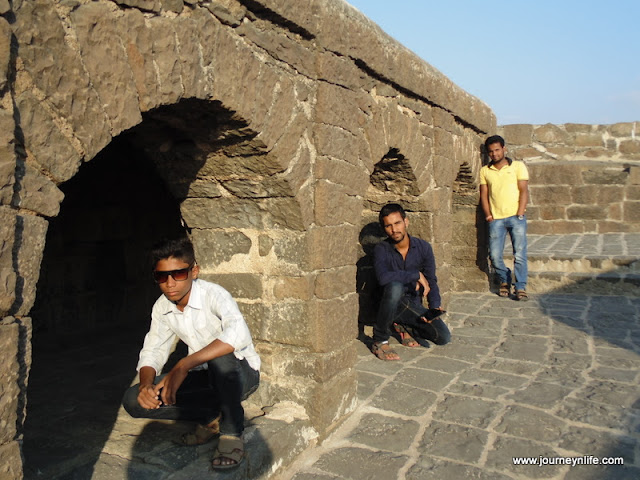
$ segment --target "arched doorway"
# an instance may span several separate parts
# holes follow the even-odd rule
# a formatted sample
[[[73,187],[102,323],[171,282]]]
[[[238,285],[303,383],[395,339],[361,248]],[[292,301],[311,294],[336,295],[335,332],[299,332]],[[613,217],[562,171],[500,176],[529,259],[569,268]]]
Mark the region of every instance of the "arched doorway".
[[[33,359],[28,390],[27,414],[24,431],[25,478],[53,478],[66,472],[91,471],[110,432],[118,411],[122,393],[134,377],[137,354],[149,322],[149,311],[158,294],[150,277],[147,253],[151,245],[164,235],[174,235],[182,229],[178,204],[156,172],[152,161],[134,147],[126,134],[116,139],[89,163],[82,166],[78,174],[60,187],[65,194],[60,215],[50,221],[35,305],[32,311],[33,327]]]

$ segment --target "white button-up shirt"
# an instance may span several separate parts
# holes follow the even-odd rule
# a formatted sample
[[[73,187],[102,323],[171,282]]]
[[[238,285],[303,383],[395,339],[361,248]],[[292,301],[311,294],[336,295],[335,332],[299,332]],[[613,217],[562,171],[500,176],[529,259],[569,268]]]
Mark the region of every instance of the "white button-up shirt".
[[[236,357],[241,360],[246,358],[249,365],[256,370],[260,370],[260,359],[254,347],[248,327],[235,301],[229,292],[219,285],[199,279],[194,279],[188,303],[182,313],[175,305],[163,295],[156,301],[152,309],[150,329],[145,338],[137,367],[138,371],[144,366],[153,367],[159,375],[169,356],[176,338],[180,338],[189,348],[189,354],[199,351],[217,339],[232,346]]]

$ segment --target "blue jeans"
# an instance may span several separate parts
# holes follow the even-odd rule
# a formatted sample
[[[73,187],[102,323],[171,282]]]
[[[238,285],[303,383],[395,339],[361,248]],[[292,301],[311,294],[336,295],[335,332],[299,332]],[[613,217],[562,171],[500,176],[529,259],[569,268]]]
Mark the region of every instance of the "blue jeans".
[[[123,404],[125,409],[133,418],[142,418],[197,421],[205,425],[212,421],[221,413],[220,433],[239,436],[244,431],[244,411],[241,402],[257,389],[259,382],[259,372],[251,368],[245,359],[239,360],[231,353],[207,362],[208,370],[198,370],[190,371],[176,393],[176,405],[164,405],[156,409],[145,409],[138,402],[139,383],[131,387],[124,393]],[[155,378],[155,385],[164,375]]]
[[[506,235],[509,234],[512,243],[514,258],[515,286],[517,290],[526,290],[528,270],[527,263],[527,243],[526,234],[527,228],[526,217],[520,221],[517,216],[511,216],[506,218],[494,220],[489,223],[489,246],[491,262],[500,283],[506,283],[511,284],[511,270],[507,268],[504,262],[503,257]]]
[[[412,297],[408,286],[398,282],[391,282],[383,287],[383,292],[380,302],[373,337],[374,342],[387,341],[391,334],[391,328],[394,322],[410,328],[412,333],[440,345],[448,344],[451,337],[449,329],[440,318],[435,318],[430,323],[423,322],[422,317],[431,318],[430,310],[426,308]]]

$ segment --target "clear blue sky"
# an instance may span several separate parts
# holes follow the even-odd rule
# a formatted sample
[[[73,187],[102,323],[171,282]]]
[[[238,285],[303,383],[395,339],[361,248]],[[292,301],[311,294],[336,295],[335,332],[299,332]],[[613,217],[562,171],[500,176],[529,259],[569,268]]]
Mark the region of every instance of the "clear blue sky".
[[[607,124],[621,122],[640,121],[640,0],[485,0],[346,0],[375,22],[385,31],[440,71],[465,90],[487,103],[496,114],[499,125],[518,123],[572,123]]]

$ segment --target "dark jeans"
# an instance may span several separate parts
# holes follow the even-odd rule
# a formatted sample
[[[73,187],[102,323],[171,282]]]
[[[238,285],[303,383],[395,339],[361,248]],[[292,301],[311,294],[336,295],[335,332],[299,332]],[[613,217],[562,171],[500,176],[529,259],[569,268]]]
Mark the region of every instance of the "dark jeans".
[[[208,370],[191,370],[176,393],[176,405],[164,405],[157,409],[145,409],[138,402],[139,383],[131,387],[124,393],[123,406],[132,417],[141,418],[196,421],[206,425],[221,414],[220,433],[231,435],[240,435],[244,429],[244,411],[241,402],[257,389],[259,382],[259,372],[251,368],[245,359],[239,360],[231,353],[207,362]],[[164,375],[156,377],[154,384],[158,382]]]
[[[409,328],[412,334],[433,342],[439,345],[450,343],[451,335],[447,326],[440,318],[436,318],[429,323],[423,322],[422,317],[429,319],[433,317],[433,312],[412,299],[407,286],[398,282],[392,282],[383,287],[383,293],[381,298],[373,336],[374,343],[389,340],[393,323],[397,323]]]

